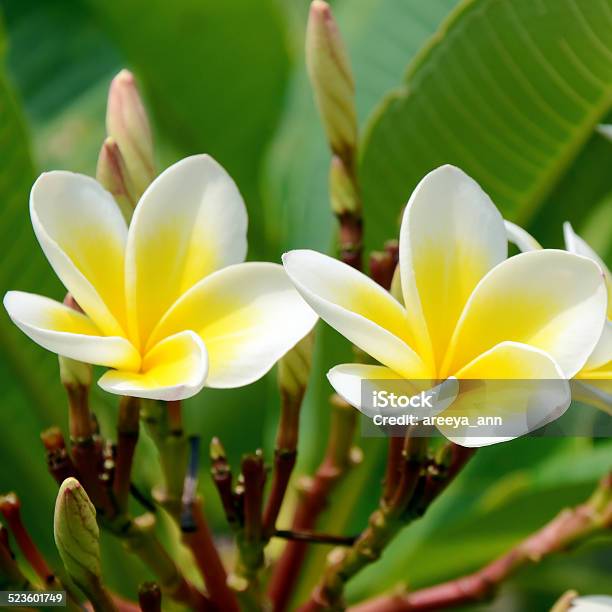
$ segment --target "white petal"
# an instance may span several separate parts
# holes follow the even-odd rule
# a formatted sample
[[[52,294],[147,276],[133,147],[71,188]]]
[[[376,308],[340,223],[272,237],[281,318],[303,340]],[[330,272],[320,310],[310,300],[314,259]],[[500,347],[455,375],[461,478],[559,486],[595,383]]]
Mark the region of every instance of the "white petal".
[[[406,414],[412,414],[419,419],[425,416],[433,416],[447,409],[454,400],[458,391],[458,383],[456,379],[451,378],[432,388],[433,381],[420,379],[412,380],[404,379],[387,367],[359,364],[343,364],[334,367],[328,372],[327,377],[337,393],[366,416],[373,418],[377,415]],[[420,391],[426,391],[433,407],[399,409],[383,405],[375,405],[374,394],[384,393],[388,399],[390,393],[409,398],[419,395]],[[385,403],[382,396],[380,402]]]
[[[115,394],[156,400],[171,401],[186,399],[195,395],[202,389],[205,383],[208,369],[208,359],[205,345],[198,335],[190,331],[184,331],[173,336],[166,338],[157,344],[144,356],[140,372],[129,372],[118,370],[112,370],[105,373],[97,383],[106,391]]]
[[[244,260],[247,246],[246,239],[247,217],[245,205],[235,183],[220,165],[207,155],[196,155],[182,160],[164,171],[146,190],[136,208],[129,231],[126,261],[126,288],[128,299],[128,314],[132,333],[139,338],[142,345],[146,344],[150,332],[171,305],[186,291],[213,271]]]
[[[462,446],[478,447],[510,440],[538,429],[563,415],[571,401],[569,385],[559,367],[548,354],[536,348],[513,342],[503,342],[478,357],[456,374],[460,380],[459,395],[453,405],[441,416],[445,417],[468,418],[469,425],[458,420],[453,424],[438,425],[438,429],[450,440]],[[499,417],[502,421],[501,425],[491,422],[478,425],[478,417]]]
[[[591,380],[573,379],[571,382],[571,388],[572,398],[577,401],[597,408],[611,415],[612,417],[612,380]]]
[[[283,255],[283,263],[290,278],[303,297],[323,320],[375,359],[407,378],[424,378],[428,376],[423,362],[410,346],[412,339],[407,324],[405,310],[392,296],[372,280],[349,266],[323,254],[307,250],[296,250]]]
[[[202,337],[208,350],[210,365],[207,386],[229,388],[249,384],[260,378],[290,349],[311,330],[317,319],[316,315],[300,296],[291,283],[281,265],[269,263],[244,263],[230,266],[211,274],[182,296],[164,317],[151,336],[152,342],[183,329],[192,329]]]
[[[573,377],[583,366],[600,338],[605,320],[606,291],[600,269],[592,260],[558,250],[541,250],[520,254],[505,261],[496,267],[480,282],[467,303],[456,330],[443,371],[453,375],[464,365],[497,344],[506,341],[525,343],[544,350],[558,363],[567,378]]]
[[[410,198],[403,219],[400,234],[400,265],[402,289],[412,331],[417,342],[415,347],[421,356],[429,354],[439,368],[458,319],[473,289],[485,274],[507,256],[507,241],[503,219],[493,203],[476,182],[459,169],[452,166],[443,166],[426,175],[417,186]]]
[[[34,184],[30,197],[30,212],[34,231],[45,254],[59,278],[81,307],[106,335],[124,335],[126,327],[124,284],[124,256],[127,233],[126,223],[114,199],[92,178],[74,173],[57,171],[42,174]]]
[[[566,247],[569,252],[587,257],[595,261],[600,267],[605,277],[608,296],[608,318],[612,319],[612,275],[608,267],[601,257],[579,236],[574,232],[570,222],[565,222],[563,228]]]
[[[516,245],[521,252],[525,252],[542,249],[542,247],[537,240],[521,227],[511,222],[506,220],[505,223],[508,241]]]
[[[93,364],[135,370],[140,367],[140,357],[136,350],[124,337],[104,337],[95,325],[87,316],[51,299],[33,294],[15,291],[9,291],[4,298],[4,305],[11,319],[27,336],[45,349],[66,357]]]
[[[583,369],[585,371],[596,369],[604,365],[612,360],[612,320],[607,319],[601,337],[594,350],[587,361]]]

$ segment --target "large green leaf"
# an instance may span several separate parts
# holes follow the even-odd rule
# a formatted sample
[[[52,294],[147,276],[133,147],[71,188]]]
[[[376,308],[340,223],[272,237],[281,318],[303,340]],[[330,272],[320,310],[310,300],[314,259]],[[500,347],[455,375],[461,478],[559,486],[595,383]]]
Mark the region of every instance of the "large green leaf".
[[[212,0],[184,0],[177,4],[164,0],[132,0],[128,2],[108,2],[104,0],[86,0],[100,17],[128,61],[140,77],[162,136],[176,148],[179,155],[208,152],[226,168],[237,182],[249,206],[251,255],[261,246],[261,213],[259,203],[259,171],[267,143],[275,128],[281,109],[289,64],[280,10],[274,0],[217,2]]]
[[[367,129],[361,166],[366,212],[369,218],[383,219],[386,231],[392,231],[401,208],[422,175],[443,163],[454,163],[476,178],[508,217],[525,223],[549,194],[588,141],[599,121],[609,112],[612,101],[612,38],[608,35],[612,20],[612,2],[605,0],[464,0],[408,69],[404,83],[385,98]],[[569,206],[584,211],[585,200],[575,199]],[[606,160],[605,172],[608,190],[612,180]],[[379,241],[384,234],[372,237]]]

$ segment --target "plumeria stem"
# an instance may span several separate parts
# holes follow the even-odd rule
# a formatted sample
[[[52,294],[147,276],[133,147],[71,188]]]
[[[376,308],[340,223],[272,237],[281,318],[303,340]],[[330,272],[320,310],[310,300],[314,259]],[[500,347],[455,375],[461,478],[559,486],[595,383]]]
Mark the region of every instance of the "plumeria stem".
[[[11,588],[17,590],[29,590],[33,588],[29,581],[21,571],[16,561],[9,544],[8,531],[3,525],[0,525],[0,577],[5,588]]]
[[[264,556],[263,551],[266,541],[263,536],[262,527],[262,515],[263,493],[265,482],[265,469],[261,450],[247,455],[242,458],[242,477],[244,490],[243,499],[243,525],[237,534],[238,556],[235,569],[230,581],[240,600],[244,610],[261,610],[263,606],[263,595],[259,578],[259,574],[264,562]]]
[[[151,514],[144,514],[123,524],[112,525],[115,534],[122,538],[128,549],[137,555],[156,577],[163,590],[174,600],[196,610],[212,610],[213,606],[209,600],[184,577],[180,570],[159,541],[155,533],[155,517]]]
[[[218,492],[225,514],[227,522],[232,530],[237,530],[240,520],[237,497],[232,488],[232,475],[225,451],[219,439],[215,436],[211,441],[210,447],[211,469],[212,478]]]
[[[58,427],[51,427],[41,433],[41,438],[46,451],[48,470],[59,486],[66,478],[73,477],[78,478],[77,471],[66,448],[65,440],[61,431]]]
[[[351,464],[351,450],[356,419],[356,411],[337,396],[332,396],[332,408],[330,434],[324,458],[312,479],[302,480],[301,493],[302,497],[293,519],[292,530],[297,531],[310,530],[315,526],[318,518],[327,506],[330,494],[346,473]],[[303,541],[288,541],[271,578],[268,592],[276,612],[286,610],[295,584],[305,557],[308,543]]]
[[[13,492],[0,498],[0,510],[21,551],[25,558],[45,587],[54,586],[59,587],[56,577],[31,537],[22,521],[20,507],[20,503],[17,497]]]
[[[300,612],[310,612],[339,609],[343,608],[342,598],[345,584],[364,568],[378,559],[387,545],[405,525],[423,514],[428,507],[463,467],[473,453],[473,449],[465,449],[451,445],[457,449],[453,454],[449,465],[431,465],[425,469],[423,461],[426,440],[412,437],[408,431],[404,444],[403,454],[405,466],[399,482],[398,489],[389,504],[382,498],[380,506],[370,517],[368,525],[351,548],[336,555],[325,572],[320,582],[313,591],[309,600],[300,608]]]
[[[193,506],[193,515],[196,531],[183,533],[182,540],[191,551],[198,567],[205,581],[212,603],[220,610],[231,612],[239,612],[239,608],[235,597],[227,584],[227,574],[213,541],[212,536],[203,512],[201,500],[197,499]]]
[[[139,398],[123,397],[120,402],[119,410],[117,451],[116,455],[113,485],[114,498],[120,512],[125,512],[127,508],[130,490],[133,460],[139,433],[139,422],[140,402]]]
[[[145,414],[145,418],[158,449],[165,481],[163,488],[155,492],[156,499],[167,511],[177,526],[181,528],[181,516],[184,481],[187,472],[189,444],[182,427],[181,402],[169,402],[165,405],[166,411],[160,410],[160,405],[148,405]],[[201,502],[197,501],[192,505],[192,516],[196,530],[183,533],[183,542],[191,551],[204,579],[213,604],[220,609],[231,612],[239,610],[237,601],[227,582],[227,575],[203,513]]]
[[[145,582],[140,585],[138,594],[140,609],[144,612],[161,612],[162,594],[158,584],[154,582]]]
[[[356,540],[356,536],[341,536],[330,534],[307,531],[285,530],[275,530],[272,536],[288,540],[342,546],[352,546]]]
[[[571,548],[596,535],[612,529],[612,472],[602,480],[595,492],[587,502],[574,508],[564,510],[545,526],[524,540],[505,554],[476,572],[450,581],[410,593],[378,597],[349,608],[349,612],[419,612],[427,610],[439,610],[481,601],[493,595],[501,583],[525,566],[538,562],[550,555]]]

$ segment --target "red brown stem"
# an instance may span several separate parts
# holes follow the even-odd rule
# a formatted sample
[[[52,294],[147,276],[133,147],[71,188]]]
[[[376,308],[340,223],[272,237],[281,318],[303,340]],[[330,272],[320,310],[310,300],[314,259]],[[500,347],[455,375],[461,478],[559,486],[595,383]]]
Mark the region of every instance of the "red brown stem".
[[[117,451],[115,461],[113,485],[113,493],[119,512],[126,512],[129,498],[132,471],[132,465],[139,434],[139,422],[140,402],[139,398],[122,397],[119,409]]]
[[[302,496],[293,519],[292,531],[303,531],[312,530],[316,525],[318,519],[327,506],[330,494],[346,472],[350,464],[350,452],[356,420],[356,411],[337,396],[332,397],[332,422],[326,451],[323,460],[313,478],[302,482]],[[273,611],[280,612],[286,610],[306,554],[308,543],[301,541],[289,541],[286,546],[278,562],[269,584],[268,593],[273,603]]]
[[[41,433],[41,439],[45,447],[48,467],[50,473],[59,486],[67,477],[74,477],[78,480],[79,476],[70,456],[67,451],[64,438],[59,428],[55,427],[51,427]]]
[[[195,526],[195,531],[182,534],[182,539],[186,546],[191,550],[199,570],[203,577],[212,603],[220,610],[231,612],[240,612],[235,596],[227,584],[227,574],[214,543],[211,533],[203,513],[201,500],[196,499],[192,507]]]
[[[162,596],[161,590],[158,584],[154,582],[145,582],[140,585],[138,594],[140,609],[144,612],[161,612]]]
[[[265,470],[260,450],[257,454],[244,456],[242,463],[242,472],[244,480],[244,536],[247,541],[256,541],[261,540],[262,534],[262,512],[263,492],[265,481]]]
[[[594,496],[587,502],[574,508],[564,510],[540,530],[530,536],[506,553],[474,573],[440,584],[410,593],[378,597],[349,608],[349,612],[420,612],[428,610],[441,610],[480,601],[493,595],[502,582],[506,580],[523,567],[535,563],[552,554],[563,551],[596,534],[612,528],[612,498],[610,494],[612,480],[610,475],[601,482]]]
[[[341,536],[330,534],[308,531],[282,530],[277,530],[273,532],[273,537],[296,541],[333,545],[336,546],[352,546],[356,540],[356,536]]]
[[[45,586],[51,585],[55,583],[55,576],[29,534],[22,521],[20,509],[20,503],[17,497],[14,493],[10,493],[0,498],[0,510],[22,553],[29,564]]]

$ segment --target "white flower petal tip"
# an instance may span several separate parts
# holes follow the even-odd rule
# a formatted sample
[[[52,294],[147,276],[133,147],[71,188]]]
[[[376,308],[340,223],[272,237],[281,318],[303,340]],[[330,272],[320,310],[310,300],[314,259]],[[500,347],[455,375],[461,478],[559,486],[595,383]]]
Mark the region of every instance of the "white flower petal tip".
[[[571,403],[570,386],[556,362],[545,352],[531,346],[514,342],[503,342],[478,357],[458,373],[460,391],[456,400],[442,416],[457,419],[437,426],[439,431],[450,440],[462,446],[474,448],[508,441],[532,432],[550,423],[563,415]]]
[[[129,341],[121,337],[103,336],[95,325],[87,316],[51,299],[33,294],[17,291],[9,291],[4,297],[4,306],[12,321],[32,340],[47,350],[66,357],[93,364],[130,370],[139,370],[141,358]]]
[[[146,190],[136,207],[129,230],[126,252],[126,284],[129,308],[128,316],[132,333],[144,343],[155,325],[173,303],[184,293],[209,274],[224,267],[244,261],[247,249],[247,214],[245,205],[237,186],[221,165],[208,155],[196,155],[182,160],[162,172]]]
[[[338,260],[314,251],[306,250],[295,250],[284,254],[282,259],[285,270],[297,290],[314,311],[328,324],[377,360],[406,378],[427,378],[429,373],[423,361],[412,348],[413,338],[409,329],[405,309],[390,294],[368,277]]]
[[[191,331],[184,331],[167,338],[158,343],[145,355],[140,372],[136,373],[114,370],[106,372],[98,382],[99,386],[107,392],[120,395],[167,401],[183,400],[194,396],[204,387],[208,370],[208,355],[204,343],[198,335]]]
[[[442,413],[454,402],[459,391],[459,380],[450,378],[437,385],[428,380],[406,380],[385,366],[374,366],[359,364],[344,364],[332,368],[327,375],[331,385],[340,396],[366,416],[372,419],[377,416],[391,416],[399,414],[413,414],[417,420]],[[411,408],[403,408],[393,405],[392,395],[404,398],[402,402],[415,398],[416,404]],[[421,401],[424,395],[427,401]]]
[[[106,335],[123,335],[125,327],[124,254],[127,235],[127,226],[120,210],[113,198],[98,182],[88,176],[62,171],[55,171],[42,174],[33,185],[30,196],[30,211],[33,228],[43,251],[60,280],[87,314]]]
[[[525,230],[519,226],[511,222],[506,220],[505,224],[508,241],[516,245],[521,252],[525,252],[542,249],[542,247],[538,241]]]
[[[580,596],[572,600],[570,608],[569,607],[570,612],[612,612],[612,597],[607,595],[590,595],[588,596]]]

